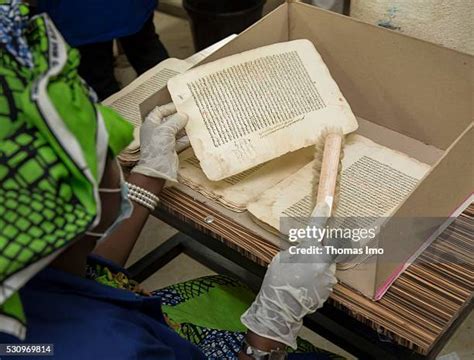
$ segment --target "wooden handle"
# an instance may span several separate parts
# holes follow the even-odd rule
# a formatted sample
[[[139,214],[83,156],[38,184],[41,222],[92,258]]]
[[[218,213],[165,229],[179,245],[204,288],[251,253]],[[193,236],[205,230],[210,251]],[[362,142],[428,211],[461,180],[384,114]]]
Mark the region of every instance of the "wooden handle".
[[[342,135],[335,133],[331,133],[326,136],[320,175],[316,204],[326,203],[329,207],[329,209],[332,209],[335,194],[338,171],[342,142]]]

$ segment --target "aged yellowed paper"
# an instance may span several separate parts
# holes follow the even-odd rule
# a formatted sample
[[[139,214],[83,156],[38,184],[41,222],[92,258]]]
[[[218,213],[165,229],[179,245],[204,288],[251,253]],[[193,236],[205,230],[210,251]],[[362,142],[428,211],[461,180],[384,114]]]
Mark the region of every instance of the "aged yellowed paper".
[[[327,127],[340,127],[346,134],[357,129],[357,122],[349,106],[329,72],[321,57],[309,40],[296,40],[288,42],[274,44],[221,59],[196,68],[174,77],[168,83],[168,88],[178,111],[186,113],[190,118],[186,129],[196,156],[200,161],[203,171],[210,180],[221,180],[244,171],[282,155],[314,144],[321,131]]]
[[[357,217],[364,218],[387,217],[414,190],[418,183],[431,167],[400,152],[382,146],[360,135],[352,134],[346,140],[342,165],[340,197],[333,217]],[[313,163],[311,162],[296,173],[265,192],[256,200],[248,205],[248,210],[252,216],[275,229],[280,230],[280,218],[285,217],[308,217],[311,213],[311,184],[313,176]]]
[[[180,164],[179,173],[179,182],[187,186],[211,199],[215,200],[224,206],[232,210],[240,212],[245,211],[249,202],[253,201],[265,191],[296,172],[308,163],[312,161],[314,153],[313,147],[308,147],[288,154],[255,167],[233,176],[220,181],[212,181],[208,179],[203,172],[199,164],[199,160],[195,156],[193,151],[190,147],[179,155]]]

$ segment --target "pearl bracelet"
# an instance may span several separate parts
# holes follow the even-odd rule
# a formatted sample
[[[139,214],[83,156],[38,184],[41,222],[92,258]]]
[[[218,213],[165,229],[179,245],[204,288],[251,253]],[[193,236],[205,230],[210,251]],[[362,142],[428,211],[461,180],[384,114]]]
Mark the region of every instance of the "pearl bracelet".
[[[127,182],[128,190],[128,198],[133,201],[147,208],[151,211],[154,211],[158,204],[159,200],[158,196],[157,196],[150,192],[136,185]]]
[[[151,211],[152,213],[156,207],[155,205],[150,202],[134,196],[135,195],[129,194],[128,197],[131,200],[140,205],[145,207]]]
[[[156,207],[158,202],[155,199],[150,197],[146,194],[139,192],[133,189],[129,189],[129,194],[144,201],[148,202],[154,205]]]
[[[129,190],[140,193],[144,195],[146,195],[153,200],[158,203],[159,201],[159,197],[147,190],[134,184],[127,182],[126,181],[127,187],[128,185]]]

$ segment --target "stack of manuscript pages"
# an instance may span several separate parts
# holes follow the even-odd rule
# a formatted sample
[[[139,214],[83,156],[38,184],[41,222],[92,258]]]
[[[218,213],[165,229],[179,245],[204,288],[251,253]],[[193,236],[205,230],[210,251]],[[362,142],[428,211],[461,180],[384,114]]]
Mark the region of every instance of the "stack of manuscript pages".
[[[440,152],[415,140],[355,117],[314,45],[307,40],[296,40],[263,47],[218,60],[192,69],[169,80],[168,89],[178,110],[189,115],[189,121],[186,128],[192,147],[180,154],[179,181],[187,186],[237,212],[248,211],[259,224],[271,229],[280,231],[280,218],[285,217],[308,217],[311,212],[311,194],[313,146],[322,131],[329,127],[338,127],[347,135],[343,161],[340,198],[335,217],[387,217],[414,189],[430,168],[426,161],[433,163]],[[417,158],[410,157],[400,150],[410,149]]]
[[[290,153],[241,173],[219,181],[211,181],[205,176],[193,151],[190,147],[180,154],[180,163],[179,178],[180,182],[234,211],[241,212],[248,210],[258,221],[278,230],[280,225],[280,218],[285,216],[294,217],[308,217],[311,212],[311,189],[314,148],[306,148]],[[377,217],[388,216],[416,186],[418,182],[431,167],[400,152],[380,145],[365,137],[357,134],[347,136],[342,165],[340,196],[335,216],[340,217],[358,216],[363,217]]]

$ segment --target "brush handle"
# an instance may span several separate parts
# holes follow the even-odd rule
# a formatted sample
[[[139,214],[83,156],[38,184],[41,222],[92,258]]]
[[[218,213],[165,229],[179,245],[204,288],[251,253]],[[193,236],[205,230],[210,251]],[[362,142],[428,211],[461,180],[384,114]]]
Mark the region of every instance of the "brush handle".
[[[326,136],[323,155],[320,177],[316,203],[316,206],[324,204],[328,207],[329,215],[330,215],[333,205],[336,187],[341,150],[343,140],[342,135],[335,133],[331,133]]]

